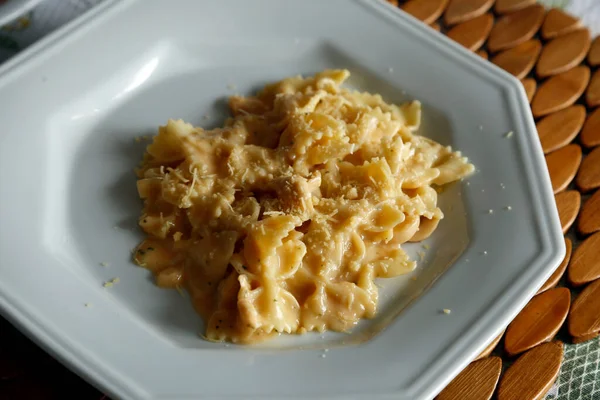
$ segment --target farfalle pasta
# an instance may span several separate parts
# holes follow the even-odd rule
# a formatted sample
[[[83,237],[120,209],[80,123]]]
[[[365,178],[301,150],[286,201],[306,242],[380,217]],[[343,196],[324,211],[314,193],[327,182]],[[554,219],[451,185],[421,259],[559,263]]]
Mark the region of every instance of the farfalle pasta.
[[[434,231],[443,215],[437,204],[437,187],[462,178],[473,172],[473,167],[460,153],[415,133],[420,123],[421,104],[415,101],[399,106],[385,103],[379,95],[355,92],[341,86],[350,74],[345,70],[327,70],[308,78],[292,77],[267,86],[254,97],[231,97],[228,102],[233,116],[221,128],[207,131],[178,120],[167,121],[149,145],[138,173],[137,189],[145,204],[139,223],[148,236],[135,250],[135,261],[155,274],[159,287],[186,288],[198,313],[206,320],[206,339],[247,343],[265,339],[275,334],[330,330],[347,331],[361,319],[375,316],[379,294],[374,279],[395,277],[416,268],[401,246],[406,242],[423,240]]]

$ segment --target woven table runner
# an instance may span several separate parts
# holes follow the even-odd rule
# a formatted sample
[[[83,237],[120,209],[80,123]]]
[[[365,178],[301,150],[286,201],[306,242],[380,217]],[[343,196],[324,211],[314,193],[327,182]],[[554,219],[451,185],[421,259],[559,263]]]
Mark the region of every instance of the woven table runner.
[[[108,398],[60,365],[17,331],[0,316],[0,399],[58,399],[73,394],[80,400]],[[554,339],[564,343],[560,371],[557,377],[552,377],[552,381],[543,398],[563,400],[600,400],[600,336],[590,339],[572,340],[565,323]],[[8,25],[0,29],[0,64],[36,41],[104,0],[45,0],[34,9]],[[592,38],[600,35],[600,0],[537,0],[544,6],[562,9],[581,19],[590,30]],[[480,399],[471,388],[478,385],[477,379],[469,376],[466,369],[439,397],[449,399]],[[486,359],[502,358],[503,377],[506,378],[507,371],[515,361],[516,357],[509,357],[504,349],[503,341],[499,340],[492,345]],[[497,375],[490,396],[520,400],[528,400],[517,395],[501,395],[496,387]],[[440,13],[429,24],[447,34],[449,26],[444,26]],[[573,241],[573,253],[579,245],[582,238],[572,227],[567,236]],[[435,3],[436,0],[387,0],[402,7],[408,2]],[[561,274],[553,285],[569,286],[565,277]],[[572,290],[571,298],[575,300],[581,292],[581,288]],[[596,106],[587,106],[587,113],[591,114],[595,109],[600,115],[600,109]],[[445,7],[461,0],[443,0]],[[513,4],[528,2],[521,0],[503,1]],[[481,50],[479,54],[488,58],[488,52]],[[533,72],[527,75],[535,85]],[[478,15],[494,9],[491,5]],[[598,71],[598,66],[593,66],[591,73]],[[585,195],[582,204],[590,197]],[[538,80],[538,89],[543,80]],[[585,105],[585,100],[577,103]],[[600,258],[600,250],[595,255]],[[494,0],[488,0],[493,6]],[[501,17],[496,15],[496,21]],[[579,344],[572,343],[580,340]]]

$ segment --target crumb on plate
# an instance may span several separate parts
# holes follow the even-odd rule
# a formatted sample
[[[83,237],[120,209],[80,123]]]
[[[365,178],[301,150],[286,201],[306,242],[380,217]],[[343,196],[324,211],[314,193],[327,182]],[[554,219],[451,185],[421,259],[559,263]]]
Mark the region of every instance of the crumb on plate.
[[[106,288],[112,287],[115,284],[120,282],[120,278],[118,277],[116,277],[106,282],[102,285]]]

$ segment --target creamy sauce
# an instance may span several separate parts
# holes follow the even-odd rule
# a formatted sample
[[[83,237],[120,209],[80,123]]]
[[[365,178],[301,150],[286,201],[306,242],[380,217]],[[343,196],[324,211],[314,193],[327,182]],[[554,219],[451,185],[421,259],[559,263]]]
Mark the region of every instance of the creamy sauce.
[[[408,241],[422,241],[434,231],[443,215],[437,204],[437,187],[469,175],[474,169],[459,153],[414,133],[420,122],[420,103],[413,102],[400,106],[386,104],[379,95],[349,91],[340,86],[350,73],[344,70],[325,71],[309,78],[293,77],[267,86],[255,97],[231,97],[229,102],[233,116],[223,128],[208,131],[171,119],[152,140],[138,173],[138,191],[145,204],[139,224],[149,237],[135,250],[135,262],[155,273],[159,287],[187,289],[197,312],[205,319],[207,340],[249,343],[266,339],[275,334],[330,330],[349,331],[361,318],[372,318],[377,311],[378,291],[373,279],[403,275],[415,267],[400,245]]]

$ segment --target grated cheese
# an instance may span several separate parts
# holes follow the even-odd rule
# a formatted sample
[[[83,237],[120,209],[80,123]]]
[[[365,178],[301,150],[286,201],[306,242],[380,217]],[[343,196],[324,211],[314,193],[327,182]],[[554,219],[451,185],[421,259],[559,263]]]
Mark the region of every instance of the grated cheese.
[[[262,215],[286,215],[283,212],[279,211],[267,211],[262,213],[264,214]]]
[[[195,167],[191,175],[193,176],[191,185],[189,186],[185,195],[182,200],[182,202],[186,203],[189,202],[190,197],[193,192],[197,177],[197,170]]]
[[[149,235],[141,249],[149,250],[145,257],[134,257],[139,264],[151,268],[160,278],[161,285],[173,287],[183,296],[183,284],[195,300],[199,294],[214,297],[220,305],[238,301],[234,309],[219,309],[219,304],[207,305],[206,314],[210,320],[206,333],[207,340],[256,341],[274,329],[278,333],[351,328],[364,316],[376,313],[378,300],[375,278],[396,275],[398,262],[407,272],[416,266],[393,240],[396,235],[402,236],[406,218],[441,218],[435,191],[431,169],[444,168],[444,180],[456,181],[471,173],[473,168],[459,152],[416,134],[420,117],[420,104],[416,102],[398,106],[384,102],[380,95],[355,92],[342,88],[341,83],[348,75],[348,71],[326,71],[310,78],[297,77],[266,87],[259,96],[231,98],[233,117],[227,120],[223,128],[204,130],[178,120],[171,120],[160,129],[151,155],[147,154],[138,172],[161,182],[161,190],[144,200],[144,214],[161,217],[143,225]],[[314,283],[318,288],[313,300],[305,301],[296,288]],[[190,264],[201,264],[205,270],[197,274],[180,273]],[[349,284],[357,279],[374,290],[369,290]],[[223,274],[230,264],[236,268],[223,279]],[[104,283],[107,288],[117,283],[118,277]],[[373,212],[382,213],[378,220]]]

